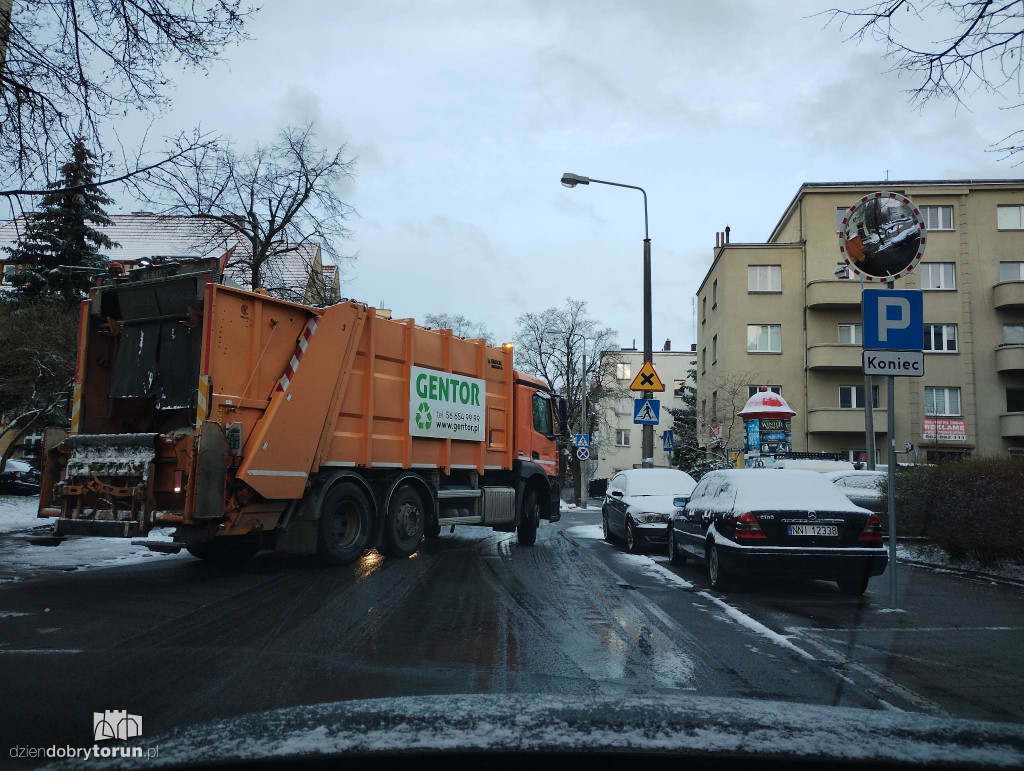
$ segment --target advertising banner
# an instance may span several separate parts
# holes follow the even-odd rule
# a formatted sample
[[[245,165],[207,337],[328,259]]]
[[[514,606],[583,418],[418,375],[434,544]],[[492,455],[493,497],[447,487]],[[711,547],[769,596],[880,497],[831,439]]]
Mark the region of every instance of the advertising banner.
[[[923,429],[922,434],[924,439],[951,441],[966,441],[966,426],[964,418],[943,418],[925,417],[923,423]]]
[[[411,366],[409,404],[409,434],[415,436],[474,441],[483,441],[485,437],[486,411],[486,382],[482,379],[472,378],[445,372]]]

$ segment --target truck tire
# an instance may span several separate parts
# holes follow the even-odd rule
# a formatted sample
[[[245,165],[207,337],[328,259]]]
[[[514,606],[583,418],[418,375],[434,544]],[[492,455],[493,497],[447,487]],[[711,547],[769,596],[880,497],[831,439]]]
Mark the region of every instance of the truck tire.
[[[396,490],[391,496],[384,522],[384,529],[381,548],[385,555],[391,557],[409,557],[418,549],[423,536],[428,515],[421,496],[408,484]]]
[[[355,483],[341,483],[331,488],[327,493],[321,506],[318,527],[318,554],[323,562],[333,565],[347,565],[359,559],[368,548],[372,522],[372,512],[370,503],[366,495]]]
[[[531,546],[535,544],[539,520],[540,508],[534,486],[528,486],[524,492],[523,508],[519,524],[516,529],[518,543],[527,546]]]
[[[424,537],[429,540],[433,540],[439,538],[441,531],[441,526],[435,521],[429,521],[424,528]]]
[[[198,542],[186,547],[187,551],[196,558],[226,567],[240,567],[259,551],[259,542],[249,536],[223,536],[212,540]]]

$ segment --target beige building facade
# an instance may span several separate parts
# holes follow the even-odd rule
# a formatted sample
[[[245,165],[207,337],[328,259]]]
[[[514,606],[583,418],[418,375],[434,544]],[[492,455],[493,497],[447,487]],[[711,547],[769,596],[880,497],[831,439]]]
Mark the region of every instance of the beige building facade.
[[[633,423],[633,399],[643,394],[628,391],[631,382],[644,364],[643,352],[634,348],[602,352],[602,359],[610,357],[612,361],[599,367],[607,379],[601,390],[606,396],[599,401],[599,418],[595,449],[597,456],[596,468],[591,475],[591,479],[609,479],[621,470],[642,467],[641,436],[643,427]],[[660,402],[660,422],[655,428],[654,462],[657,467],[668,467],[668,457],[663,450],[662,436],[664,431],[672,429],[674,418],[669,410],[683,407],[682,393],[686,386],[693,388],[695,384],[693,373],[696,366],[696,355],[692,348],[683,351],[671,350],[670,342],[665,342],[666,349],[653,352],[652,363],[666,390],[654,395]]]
[[[838,277],[838,226],[846,209],[867,193],[883,190],[906,194],[921,210],[928,227],[925,252],[920,266],[896,284],[899,289],[924,289],[925,375],[921,378],[895,378],[895,441],[898,452],[911,442],[921,463],[962,457],[1024,455],[1024,180],[943,181],[804,184],[790,203],[766,243],[726,243],[715,248],[713,262],[698,291],[697,392],[701,440],[717,447],[742,447],[742,423],[733,416],[751,390],[762,384],[779,391],[797,413],[792,422],[793,451],[841,453],[852,460],[865,459],[865,386],[861,368],[861,284],[855,277]],[[879,462],[886,463],[886,377],[873,377],[875,438]]]

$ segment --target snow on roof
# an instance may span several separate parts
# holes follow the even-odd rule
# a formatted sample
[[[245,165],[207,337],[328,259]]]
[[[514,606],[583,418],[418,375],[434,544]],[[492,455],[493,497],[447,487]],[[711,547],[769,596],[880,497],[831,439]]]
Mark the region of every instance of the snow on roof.
[[[702,497],[733,498],[732,508],[737,511],[792,510],[809,511],[857,511],[870,514],[867,510],[856,506],[830,481],[818,472],[803,470],[779,469],[735,469],[711,472],[703,478],[712,477],[712,485]]]
[[[769,390],[762,385],[757,393],[750,397],[738,415],[746,419],[769,416],[790,418],[796,414],[782,396]]]

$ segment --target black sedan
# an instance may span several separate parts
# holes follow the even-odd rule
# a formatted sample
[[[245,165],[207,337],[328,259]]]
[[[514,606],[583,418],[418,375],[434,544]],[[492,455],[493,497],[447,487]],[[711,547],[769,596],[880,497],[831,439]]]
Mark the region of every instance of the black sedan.
[[[863,595],[870,577],[882,574],[888,564],[878,516],[851,503],[830,481],[817,472],[799,470],[747,469],[710,472],[700,479],[685,506],[673,514],[668,529],[668,553],[673,564],[680,564],[688,558],[707,563],[713,589],[727,589],[735,577],[771,574],[836,581],[843,594]]]
[[[40,472],[24,461],[8,459],[0,476],[0,494],[23,494],[30,495],[39,493],[41,476]]]
[[[637,552],[647,545],[654,544],[664,547],[666,535],[666,525],[672,512],[676,510],[676,500],[688,496],[695,486],[693,478],[683,471],[674,469],[629,469],[616,474],[609,483],[602,511],[603,537],[610,541],[613,536],[623,538],[629,552]]]

